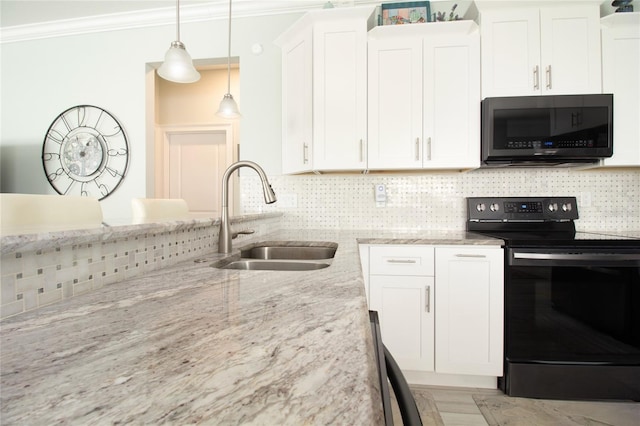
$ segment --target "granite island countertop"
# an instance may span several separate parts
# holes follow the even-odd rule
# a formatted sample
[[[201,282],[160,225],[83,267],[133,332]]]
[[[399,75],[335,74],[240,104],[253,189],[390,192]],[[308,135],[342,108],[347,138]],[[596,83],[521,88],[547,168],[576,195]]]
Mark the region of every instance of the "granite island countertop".
[[[1,420],[5,424],[201,423],[206,424],[383,424],[383,419],[357,243],[462,244],[500,245],[502,241],[455,232],[300,231],[287,230],[255,238],[260,241],[288,240],[339,243],[335,258],[330,268],[305,272],[239,271],[211,268],[211,264],[228,255],[211,254],[203,264],[190,260],[35,310],[1,321]],[[247,239],[238,245],[252,244]]]

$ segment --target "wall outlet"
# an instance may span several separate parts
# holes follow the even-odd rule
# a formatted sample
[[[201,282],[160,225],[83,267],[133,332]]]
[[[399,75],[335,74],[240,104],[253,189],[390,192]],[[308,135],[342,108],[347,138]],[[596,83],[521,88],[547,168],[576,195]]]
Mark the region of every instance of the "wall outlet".
[[[591,207],[592,202],[591,197],[591,193],[589,192],[582,192],[579,194],[578,207],[578,208],[583,207]]]
[[[377,207],[384,207],[386,204],[387,197],[386,192],[386,188],[384,184],[375,184],[374,187],[374,198]]]

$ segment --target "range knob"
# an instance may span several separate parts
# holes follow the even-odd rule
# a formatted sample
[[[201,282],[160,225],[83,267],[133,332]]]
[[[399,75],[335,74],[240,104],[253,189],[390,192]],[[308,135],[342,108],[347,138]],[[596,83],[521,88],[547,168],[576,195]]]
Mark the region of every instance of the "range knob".
[[[550,203],[548,206],[549,211],[553,212],[558,211],[558,207],[557,203]]]
[[[566,212],[568,212],[572,211],[572,204],[570,203],[564,203],[562,206],[562,210]]]
[[[496,212],[500,210],[499,204],[497,203],[493,203],[490,205],[490,209],[492,212]]]
[[[479,212],[481,212],[485,211],[485,204],[483,203],[478,203],[476,206],[476,210]]]

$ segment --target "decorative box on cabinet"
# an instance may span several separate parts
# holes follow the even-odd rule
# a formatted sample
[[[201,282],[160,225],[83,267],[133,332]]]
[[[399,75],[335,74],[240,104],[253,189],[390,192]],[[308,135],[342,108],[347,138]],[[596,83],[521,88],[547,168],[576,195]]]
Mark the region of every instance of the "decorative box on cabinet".
[[[599,3],[587,1],[569,4],[547,2],[542,8],[531,2],[499,2],[475,3],[480,9],[479,18],[482,44],[482,97],[602,93],[601,71]]]
[[[282,51],[282,109],[283,128],[282,156],[284,173],[300,173],[315,170],[323,171],[340,170],[366,170],[367,70],[367,33],[375,24],[375,7],[340,8],[313,11],[306,14],[276,40]]]
[[[368,165],[370,170],[429,169],[468,169],[479,167],[480,127],[480,43],[478,26],[472,21],[456,21],[427,24],[377,27],[369,32],[368,59],[369,63],[368,118]]]
[[[606,17],[602,18],[602,49],[603,93],[613,93],[614,97],[613,119],[614,127],[613,132],[614,144],[613,157],[603,160],[603,166],[628,167],[635,167],[640,166],[640,21],[640,12],[632,13],[615,13]]]

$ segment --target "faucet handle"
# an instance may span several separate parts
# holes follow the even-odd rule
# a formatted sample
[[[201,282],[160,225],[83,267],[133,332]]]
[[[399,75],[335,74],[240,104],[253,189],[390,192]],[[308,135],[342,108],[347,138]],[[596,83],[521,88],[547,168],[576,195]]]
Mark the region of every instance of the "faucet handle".
[[[233,239],[237,238],[239,234],[253,234],[255,231],[251,229],[246,229],[248,230],[243,230],[236,232],[232,233],[232,239]]]

